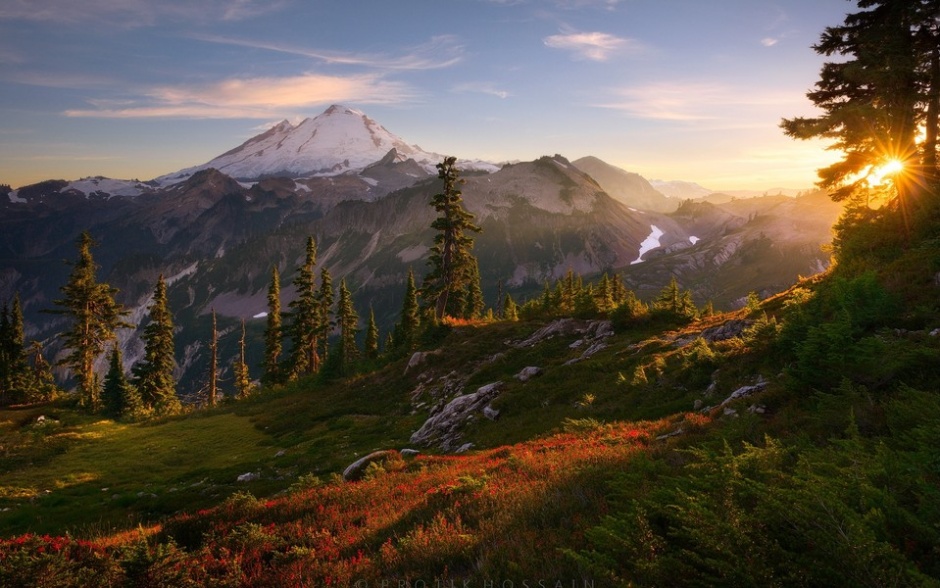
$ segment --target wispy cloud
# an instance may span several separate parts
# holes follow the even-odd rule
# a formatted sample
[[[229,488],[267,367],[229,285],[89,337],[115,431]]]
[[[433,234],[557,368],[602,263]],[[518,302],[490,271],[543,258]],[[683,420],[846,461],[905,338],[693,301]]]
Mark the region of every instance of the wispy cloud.
[[[195,2],[188,0],[162,0],[158,2],[146,0],[83,0],[79,2],[72,0],[5,0],[0,7],[0,20],[20,20],[71,25],[89,23],[97,23],[131,28],[151,26],[161,22],[186,22],[190,23],[211,22],[219,20],[238,21],[281,10],[287,5],[287,0],[202,0]]]
[[[734,118],[727,108],[732,107],[742,108],[771,106],[776,107],[792,104],[794,97],[788,94],[762,93],[713,83],[682,82],[665,82],[618,89],[614,91],[616,98],[609,102],[594,104],[598,107],[617,110],[636,118],[671,121],[701,121],[722,118]]]
[[[15,64],[21,64],[26,62],[26,58],[23,53],[14,49],[5,47],[0,47],[0,64],[14,65]]]
[[[771,47],[775,45],[779,42],[779,38],[768,37],[766,37],[761,40],[761,44],[765,47]]]
[[[250,78],[233,78],[209,84],[189,86],[163,86],[144,89],[140,97],[129,101],[89,101],[96,108],[67,110],[64,114],[70,117],[121,118],[248,118],[267,119],[279,116],[293,116],[297,110],[335,102],[353,102],[367,104],[406,102],[415,98],[415,92],[406,84],[386,80],[377,75],[331,76],[316,74],[306,74],[298,76],[279,78],[266,77]]]
[[[466,82],[455,85],[452,89],[453,92],[460,93],[479,93],[494,96],[503,99],[507,98],[512,95],[508,91],[500,89],[490,82]]]
[[[643,50],[644,46],[637,41],[601,32],[565,32],[547,37],[543,40],[546,46],[553,48],[565,50],[572,52],[575,58],[596,61],[606,61],[616,54],[629,52],[636,53]]]
[[[463,56],[463,48],[456,37],[451,35],[433,36],[428,42],[404,49],[402,53],[397,55],[370,53],[358,53],[302,47],[273,41],[255,40],[212,35],[201,35],[191,37],[206,42],[260,49],[312,58],[328,64],[350,65],[392,70],[424,70],[446,68],[459,62]]]

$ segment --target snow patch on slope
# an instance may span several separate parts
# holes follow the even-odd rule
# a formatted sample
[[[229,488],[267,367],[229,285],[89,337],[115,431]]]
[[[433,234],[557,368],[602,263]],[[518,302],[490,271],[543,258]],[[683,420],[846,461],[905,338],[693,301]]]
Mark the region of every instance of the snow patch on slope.
[[[641,263],[643,260],[643,255],[652,250],[660,247],[660,238],[665,234],[660,228],[655,225],[651,225],[651,234],[641,243],[639,253],[637,259],[631,262],[631,265]]]

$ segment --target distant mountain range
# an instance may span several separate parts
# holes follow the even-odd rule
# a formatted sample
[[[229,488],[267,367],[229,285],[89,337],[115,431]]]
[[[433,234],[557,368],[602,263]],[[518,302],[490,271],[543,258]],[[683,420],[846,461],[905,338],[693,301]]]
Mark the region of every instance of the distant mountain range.
[[[55,333],[62,328],[59,316],[44,314],[66,281],[77,235],[87,228],[101,245],[93,253],[101,268],[98,278],[120,289],[119,300],[131,310],[131,322],[143,323],[157,275],[168,278],[171,304],[177,323],[177,359],[183,392],[198,390],[207,368],[208,314],[213,308],[220,316],[222,357],[234,357],[239,320],[246,319],[250,334],[249,362],[260,363],[260,345],[266,289],[272,266],[281,270],[283,304],[293,297],[292,281],[308,235],[319,242],[319,262],[350,284],[362,316],[372,307],[384,332],[397,319],[409,267],[421,276],[432,239],[430,197],[441,189],[434,166],[443,158],[406,142],[357,110],[334,105],[320,115],[294,126],[284,122],[209,162],[144,182],[89,178],[77,181],[49,180],[0,195],[0,304],[19,292],[24,303],[29,338],[42,339],[57,353]],[[651,297],[674,276],[703,303],[711,299],[719,309],[739,305],[750,290],[767,296],[828,265],[828,255],[821,249],[841,208],[821,193],[744,199],[734,195],[683,202],[639,176],[589,156],[573,162],[557,155],[503,166],[457,160],[466,182],[462,187],[465,204],[483,228],[475,243],[488,303],[493,306],[498,283],[521,300],[538,294],[543,284],[571,270],[586,275],[617,271],[642,296]],[[120,335],[128,365],[143,353],[138,334],[126,331]]]

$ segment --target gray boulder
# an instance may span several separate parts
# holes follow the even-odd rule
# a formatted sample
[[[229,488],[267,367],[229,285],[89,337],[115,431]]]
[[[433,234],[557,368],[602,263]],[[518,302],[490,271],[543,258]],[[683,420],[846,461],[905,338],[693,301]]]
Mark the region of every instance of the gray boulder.
[[[349,481],[353,481],[361,479],[368,465],[372,463],[386,461],[392,458],[400,455],[398,451],[394,450],[379,450],[371,453],[357,460],[345,468],[343,475],[344,480]]]
[[[535,377],[540,376],[544,371],[540,368],[535,366],[528,366],[523,368],[519,373],[515,375],[515,378],[523,382],[527,381]]]

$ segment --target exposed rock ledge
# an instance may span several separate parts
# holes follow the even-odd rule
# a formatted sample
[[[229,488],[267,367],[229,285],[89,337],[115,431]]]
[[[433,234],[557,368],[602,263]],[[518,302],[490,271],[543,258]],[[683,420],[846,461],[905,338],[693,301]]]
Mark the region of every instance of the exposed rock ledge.
[[[410,438],[410,443],[428,446],[436,444],[444,451],[453,451],[460,447],[461,431],[462,426],[476,414],[483,413],[485,408],[501,393],[503,382],[495,382],[478,388],[475,392],[459,396],[450,401],[444,408],[429,418]],[[490,406],[490,414],[495,412]]]

